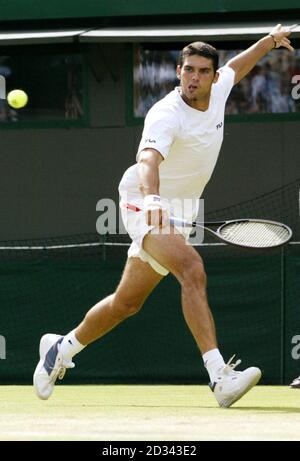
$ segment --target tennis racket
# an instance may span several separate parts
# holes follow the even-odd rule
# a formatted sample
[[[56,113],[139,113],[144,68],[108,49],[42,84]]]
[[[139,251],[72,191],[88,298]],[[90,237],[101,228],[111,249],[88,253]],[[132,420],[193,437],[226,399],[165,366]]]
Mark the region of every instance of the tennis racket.
[[[204,229],[218,239],[226,243],[246,248],[266,249],[270,248],[279,247],[289,242],[292,236],[292,231],[287,225],[273,221],[258,219],[239,219],[227,221],[209,222],[205,223],[191,222],[177,218],[171,216],[170,221],[171,224],[183,227],[198,227]],[[214,230],[210,227],[215,227],[218,229]]]
[[[215,237],[223,242],[245,248],[264,249],[279,247],[288,243],[293,235],[292,231],[287,225],[274,221],[259,219],[240,219],[202,223],[194,221],[190,221],[170,216],[170,224],[181,227],[198,227],[207,231]],[[135,212],[141,212],[142,209],[134,205],[124,202],[123,207]],[[213,231],[212,227],[217,229]]]

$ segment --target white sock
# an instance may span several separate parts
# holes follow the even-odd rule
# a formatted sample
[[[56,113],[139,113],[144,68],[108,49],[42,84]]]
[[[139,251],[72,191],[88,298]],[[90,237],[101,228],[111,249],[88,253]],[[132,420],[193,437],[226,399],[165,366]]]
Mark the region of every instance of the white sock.
[[[205,368],[206,368],[212,383],[214,382],[214,378],[218,371],[225,366],[225,363],[221,354],[220,353],[219,349],[215,348],[203,354],[203,359]]]
[[[61,344],[60,349],[64,357],[67,361],[70,360],[70,362],[73,356],[74,356],[86,347],[86,346],[81,344],[77,339],[75,335],[75,330],[73,330],[65,336]]]

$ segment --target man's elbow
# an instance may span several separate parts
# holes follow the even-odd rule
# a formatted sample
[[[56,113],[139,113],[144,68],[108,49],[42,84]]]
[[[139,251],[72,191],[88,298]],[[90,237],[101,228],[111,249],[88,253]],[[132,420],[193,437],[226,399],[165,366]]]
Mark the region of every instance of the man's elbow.
[[[145,164],[151,166],[156,166],[158,167],[159,165],[163,160],[164,159],[160,152],[154,149],[150,148],[146,148],[139,153],[137,162]]]
[[[229,61],[226,65],[231,68],[234,72],[234,85],[238,83],[241,79],[242,77],[240,75],[240,70],[237,65],[233,62],[231,62]]]

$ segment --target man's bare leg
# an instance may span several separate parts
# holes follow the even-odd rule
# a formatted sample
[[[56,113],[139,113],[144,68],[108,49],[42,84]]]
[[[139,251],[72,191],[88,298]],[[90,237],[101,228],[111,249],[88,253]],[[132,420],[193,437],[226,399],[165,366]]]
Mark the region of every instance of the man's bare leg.
[[[128,317],[139,310],[147,297],[163,277],[154,271],[149,264],[144,262],[138,258],[129,258],[126,264],[120,283],[115,292],[98,303],[88,311],[84,319],[78,327],[70,332],[65,336],[50,334],[46,334],[41,338],[39,350],[40,352],[40,359],[36,367],[33,378],[35,391],[38,397],[44,400],[48,399],[52,394],[57,378],[62,379],[67,368],[71,368],[75,366],[71,359],[88,344],[104,335]]]
[[[143,244],[144,251],[146,251],[162,265],[168,269],[178,280],[181,286],[182,294],[182,306],[185,319],[193,335],[202,354],[213,349],[217,348],[216,334],[214,321],[208,304],[206,292],[206,276],[202,260],[198,253],[194,250],[192,246],[186,244],[185,240],[182,235],[178,234],[169,235],[149,233],[144,239]]]
[[[216,335],[214,321],[208,303],[206,293],[206,277],[202,260],[196,251],[190,246],[186,244],[184,238],[180,235],[149,234],[144,238],[143,245],[144,249],[161,264],[172,272],[180,283],[182,291],[182,304],[184,316],[202,354],[205,366],[209,374],[211,382],[211,388],[218,402],[221,407],[229,407],[238,400],[258,382],[261,376],[261,371],[255,367],[248,368],[241,372],[237,373],[233,370],[239,363],[225,366],[224,360],[217,347]]]
[[[121,280],[116,290],[116,292],[108,296],[99,302],[88,311],[84,319],[75,330],[76,337],[82,345],[86,345],[103,336],[128,317],[138,312],[149,295],[161,280],[163,276],[154,271],[149,264],[136,257],[130,257],[127,261]]]

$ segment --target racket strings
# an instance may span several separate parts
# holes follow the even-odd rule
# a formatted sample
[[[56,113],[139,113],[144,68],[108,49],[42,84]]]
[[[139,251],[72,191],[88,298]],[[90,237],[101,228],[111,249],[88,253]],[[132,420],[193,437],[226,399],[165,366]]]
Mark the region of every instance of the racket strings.
[[[271,223],[249,222],[241,222],[239,223],[229,223],[218,230],[219,235],[225,240],[240,245],[250,246],[255,248],[266,247],[270,247],[280,245],[290,239],[290,234],[289,230],[282,226]]]

